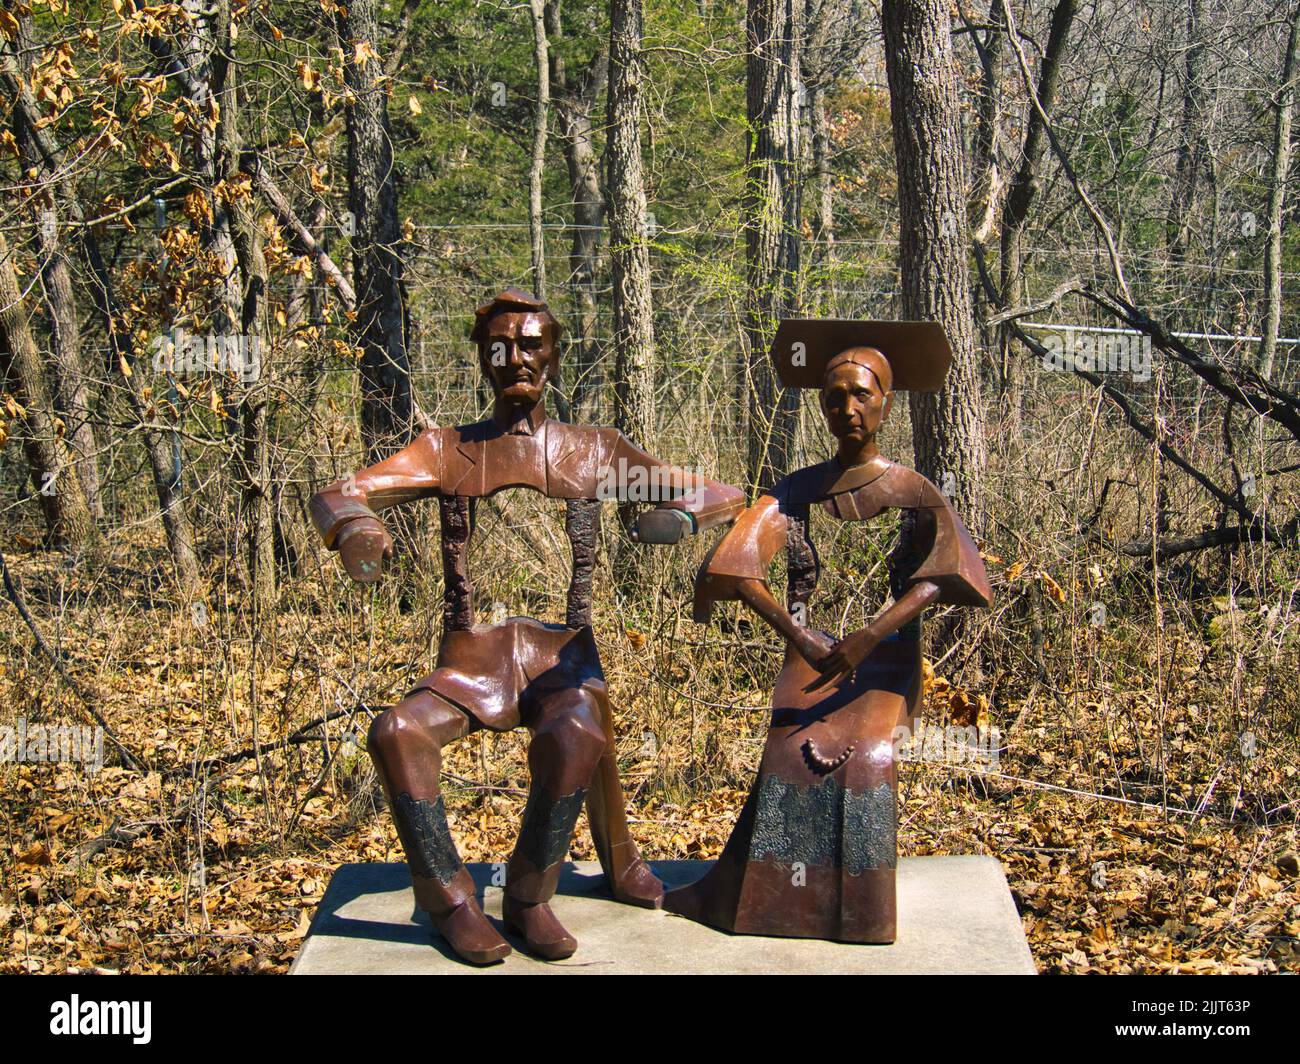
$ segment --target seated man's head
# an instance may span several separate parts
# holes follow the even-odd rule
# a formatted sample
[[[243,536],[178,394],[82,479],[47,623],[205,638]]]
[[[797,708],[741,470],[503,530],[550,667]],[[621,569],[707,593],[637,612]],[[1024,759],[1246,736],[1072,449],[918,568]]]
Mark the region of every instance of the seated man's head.
[[[476,321],[469,338],[478,344],[480,364],[497,397],[513,405],[529,406],[540,401],[546,385],[558,372],[560,326],[545,302],[518,288],[510,287],[476,310]]]
[[[878,349],[866,347],[853,347],[840,352],[827,362],[822,382],[821,405],[830,431],[842,442],[857,447],[874,438],[892,406],[892,370],[888,361]]]

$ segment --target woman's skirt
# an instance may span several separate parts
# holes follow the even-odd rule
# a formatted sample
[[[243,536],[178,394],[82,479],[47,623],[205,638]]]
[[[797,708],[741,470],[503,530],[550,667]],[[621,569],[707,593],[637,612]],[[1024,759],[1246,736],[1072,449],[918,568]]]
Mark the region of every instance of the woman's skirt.
[[[819,675],[790,647],[774,691],[771,721],[757,777],[721,858],[700,881],[667,893],[663,906],[668,911],[737,933],[871,943],[888,943],[895,939],[896,797],[896,728],[914,720],[921,684],[920,644],[896,638],[884,641],[839,687],[811,695],[806,689]]]

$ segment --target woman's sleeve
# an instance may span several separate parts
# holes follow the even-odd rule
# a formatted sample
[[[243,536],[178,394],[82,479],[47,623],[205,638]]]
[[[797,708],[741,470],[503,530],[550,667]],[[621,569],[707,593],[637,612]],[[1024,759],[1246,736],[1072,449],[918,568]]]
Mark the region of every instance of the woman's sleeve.
[[[924,480],[910,530],[913,541],[904,553],[920,560],[914,569],[900,574],[901,588],[895,588],[895,596],[923,580],[933,583],[941,590],[937,603],[990,608],[993,602],[993,594],[979,550],[960,518],[944,496],[928,480]]]
[[[723,537],[707,554],[697,574],[694,612],[695,620],[701,623],[707,622],[715,602],[739,599],[739,585],[746,580],[766,581],[770,564],[786,541],[787,520],[775,496],[765,495],[744,511]]]

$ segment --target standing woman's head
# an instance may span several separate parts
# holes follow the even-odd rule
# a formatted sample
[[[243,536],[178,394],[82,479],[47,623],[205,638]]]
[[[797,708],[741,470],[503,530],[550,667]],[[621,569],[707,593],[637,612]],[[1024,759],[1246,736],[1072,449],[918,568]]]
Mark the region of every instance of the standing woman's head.
[[[867,347],[853,347],[841,351],[829,360],[822,378],[821,407],[831,433],[842,443],[854,448],[861,448],[873,441],[892,406],[893,373],[888,361],[878,349]]]

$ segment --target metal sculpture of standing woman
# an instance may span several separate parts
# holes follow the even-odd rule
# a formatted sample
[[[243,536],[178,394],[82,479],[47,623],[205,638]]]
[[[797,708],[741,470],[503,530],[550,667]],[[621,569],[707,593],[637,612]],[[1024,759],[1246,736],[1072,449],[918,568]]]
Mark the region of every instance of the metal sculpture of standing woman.
[[[786,639],[785,663],[775,686],[769,730],[757,778],[720,859],[701,880],[667,893],[663,908],[707,924],[741,933],[872,943],[894,942],[896,934],[896,805],[895,728],[915,721],[921,688],[920,614],[934,603],[991,607],[993,597],[979,551],[943,494],[925,476],[882,457],[875,440],[897,390],[939,390],[952,360],[947,338],[937,323],[788,320],[778,330],[771,351],[784,387],[820,388],[822,412],[839,445],[834,457],[785,477],[746,511],[706,558],[696,581],[696,619],[704,623],[718,600],[741,600]],[[837,520],[865,521],[893,508],[902,512],[900,542],[890,558],[892,603],[867,625],[838,641],[804,624],[819,565],[808,535],[810,508],[816,504]],[[787,552],[787,608],[782,607],[766,584],[769,565],[783,546]]]

